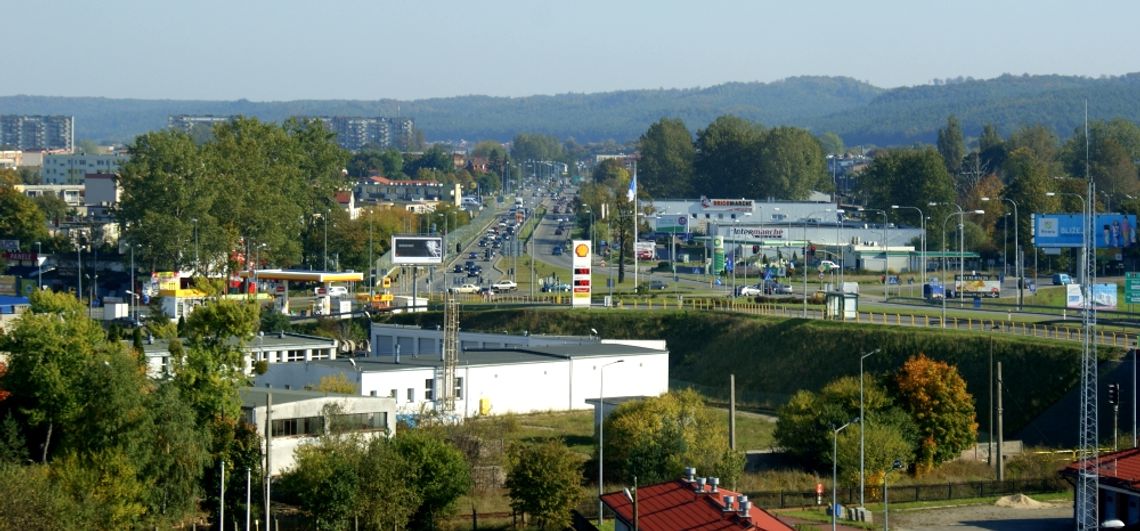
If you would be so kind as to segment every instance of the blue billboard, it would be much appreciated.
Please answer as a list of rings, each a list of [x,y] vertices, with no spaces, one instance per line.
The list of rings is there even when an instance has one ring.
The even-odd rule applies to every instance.
[[[1078,248],[1082,246],[1083,235],[1082,226],[1083,216],[1076,214],[1034,214],[1034,242],[1037,247],[1046,248]],[[1134,247],[1137,243],[1137,224],[1135,215],[1110,214],[1097,214],[1093,232],[1090,236],[1095,248],[1104,249]]]

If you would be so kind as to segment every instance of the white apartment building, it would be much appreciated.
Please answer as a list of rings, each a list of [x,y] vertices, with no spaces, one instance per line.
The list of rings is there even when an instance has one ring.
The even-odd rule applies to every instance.
[[[126,161],[128,157],[124,154],[50,154],[44,157],[42,173],[42,183],[47,184],[84,184],[86,174],[113,174],[117,173],[122,162]]]

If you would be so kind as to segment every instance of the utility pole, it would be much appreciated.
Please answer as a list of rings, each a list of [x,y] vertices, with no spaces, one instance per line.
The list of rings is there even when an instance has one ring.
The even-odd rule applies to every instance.
[[[730,374],[730,393],[729,416],[729,445],[731,450],[736,450],[736,441],[735,412],[736,408],[735,395],[735,373]]]
[[[1002,366],[1000,360],[996,365],[996,370],[997,378],[996,382],[997,390],[997,427],[997,456],[996,461],[997,479],[999,482],[1004,481],[1004,468],[1002,447],[1004,442],[1003,429],[1002,382]]]

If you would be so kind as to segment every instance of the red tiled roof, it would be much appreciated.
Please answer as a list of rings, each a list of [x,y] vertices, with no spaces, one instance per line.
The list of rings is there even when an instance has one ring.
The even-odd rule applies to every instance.
[[[723,496],[733,496],[739,499],[740,493],[723,489],[713,494],[707,485],[703,493],[694,492],[692,485],[681,479],[657,484],[638,487],[638,521],[641,531],[671,531],[680,529],[698,531],[731,530],[768,530],[791,531],[792,527],[782,522],[768,512],[754,506],[750,508],[748,520],[739,517],[735,511],[730,512],[724,511]],[[623,520],[633,522],[633,507],[622,491],[602,495],[601,500]]]
[[[1096,460],[1099,482],[1140,493],[1140,448],[1133,448],[1101,455]],[[1064,474],[1075,476],[1081,464],[1079,460],[1068,465],[1064,470]]]

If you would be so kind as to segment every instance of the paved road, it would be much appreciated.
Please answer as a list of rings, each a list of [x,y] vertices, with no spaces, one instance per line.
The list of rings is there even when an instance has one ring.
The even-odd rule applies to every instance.
[[[1073,507],[1071,503],[1057,503],[1038,508],[1015,508],[986,505],[906,511],[892,514],[890,518],[891,528],[898,531],[920,530],[927,531],[964,531],[968,530],[991,531],[1048,531],[1073,529]]]

